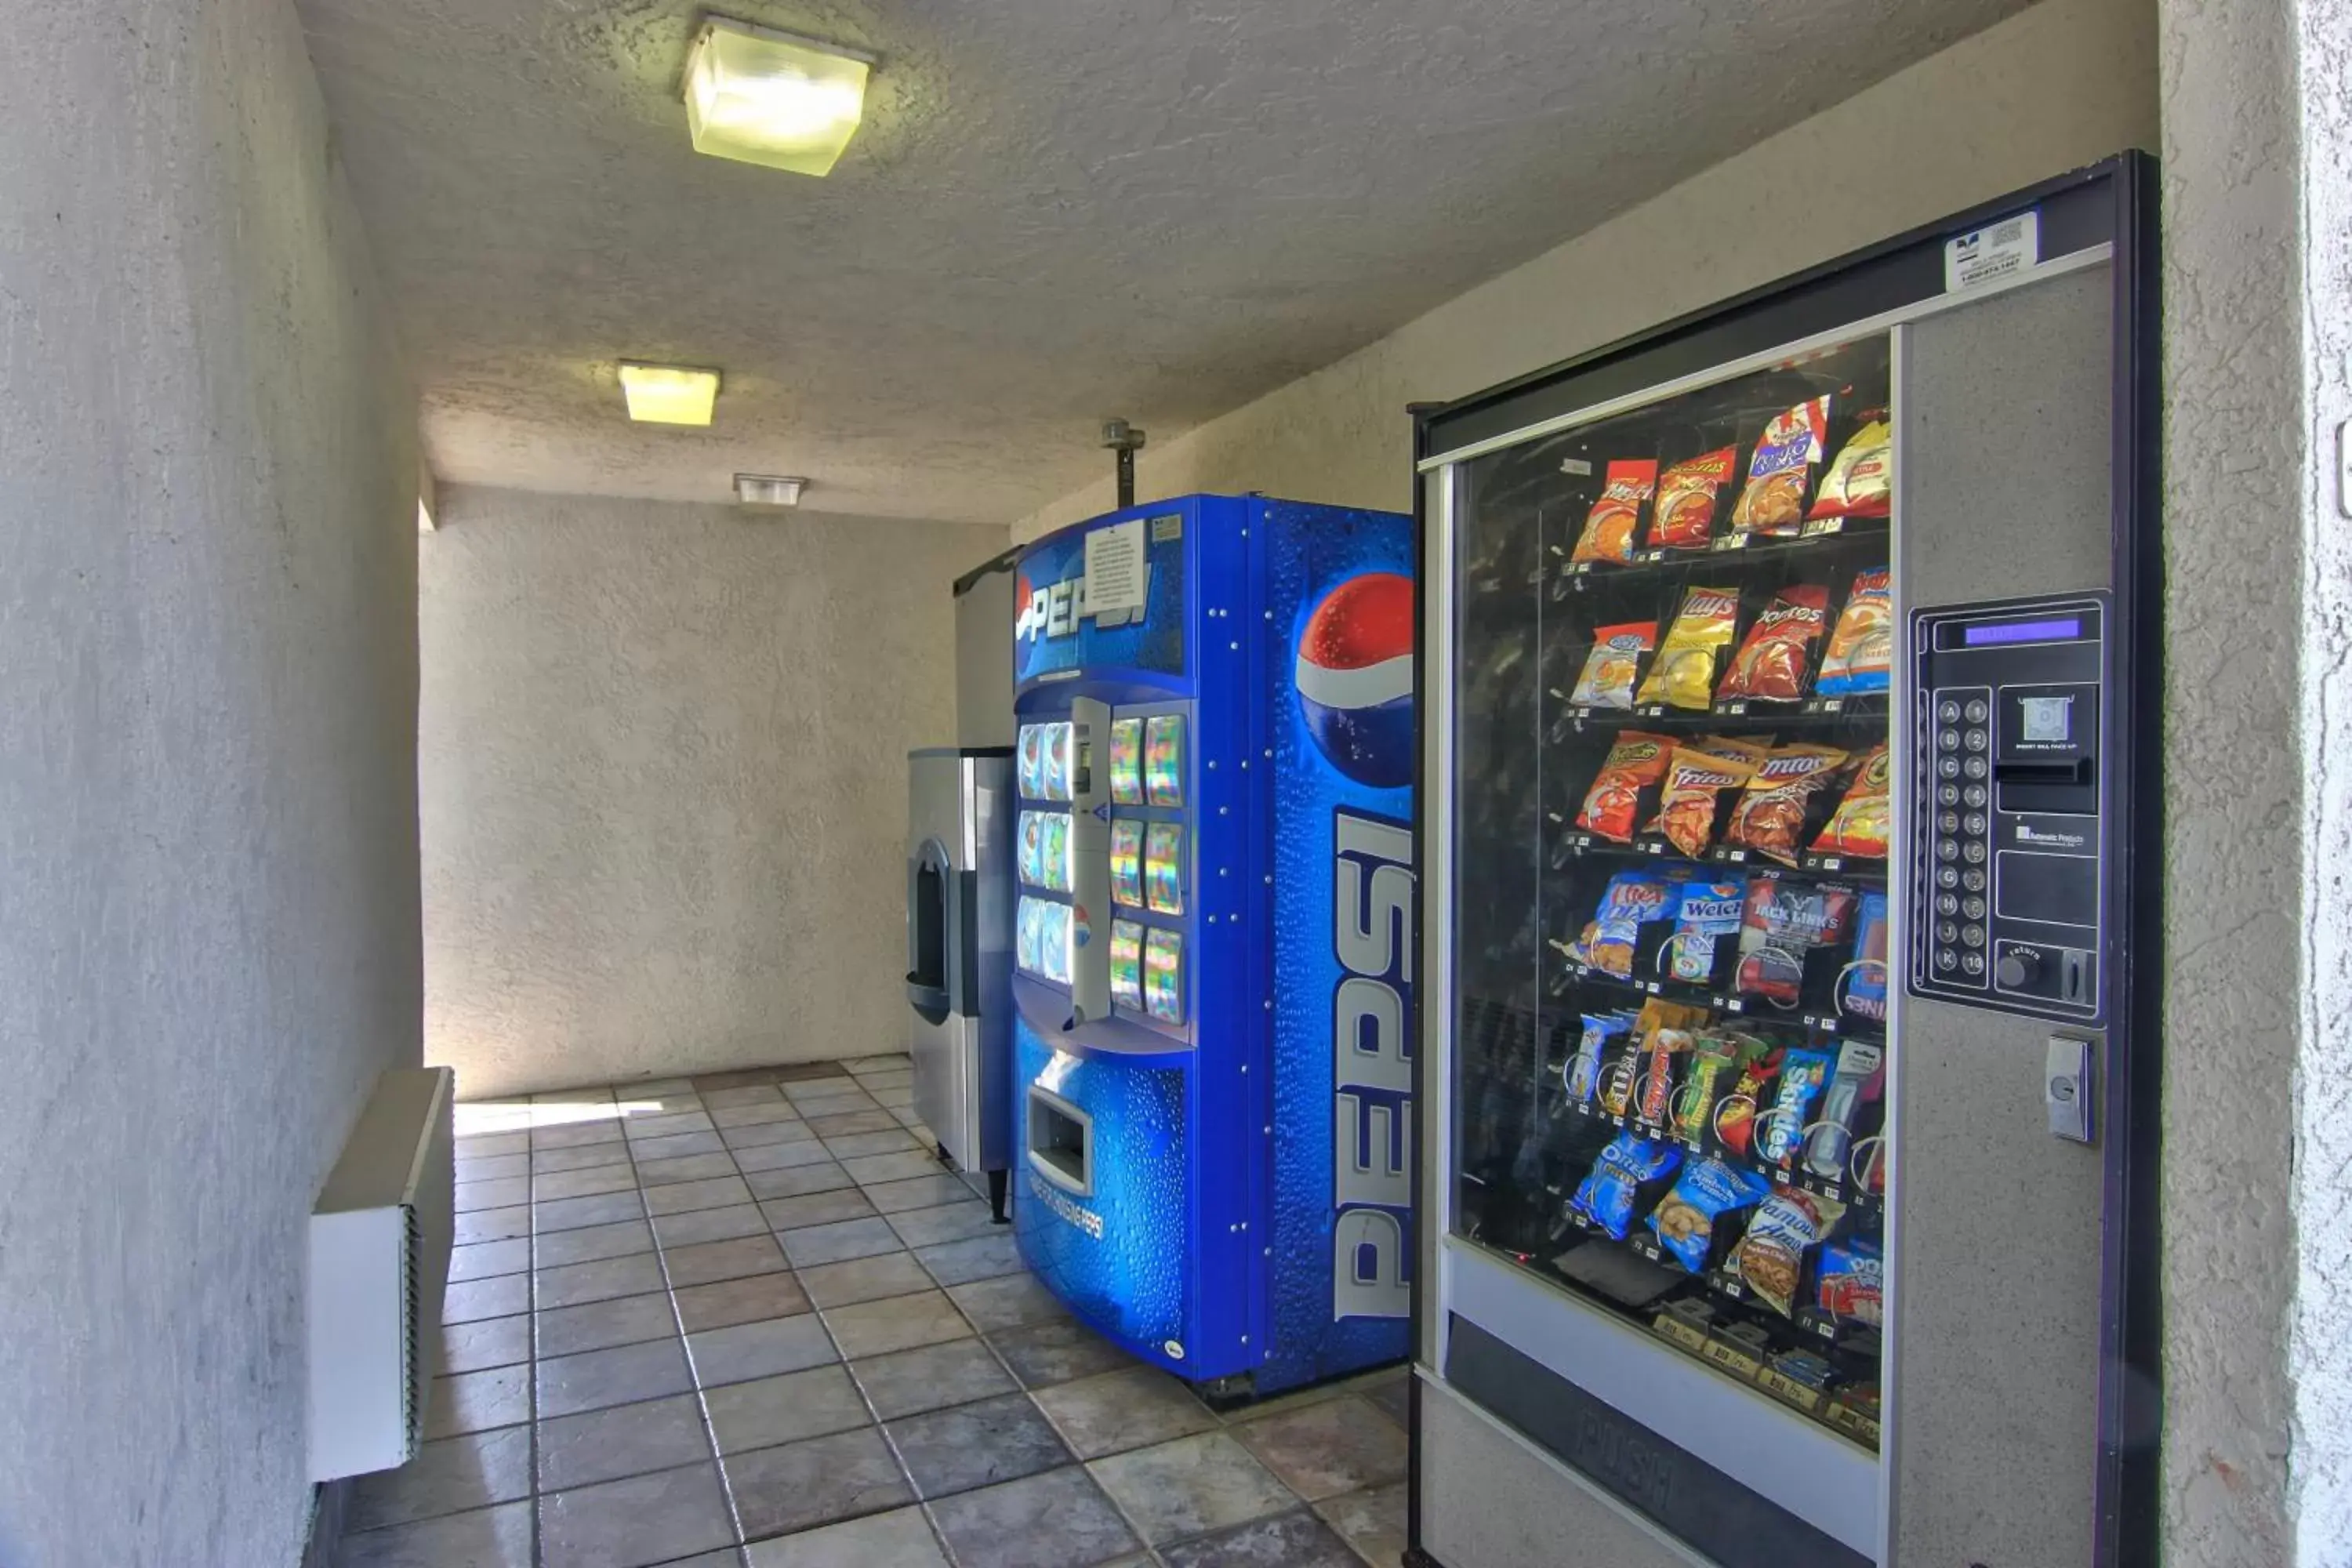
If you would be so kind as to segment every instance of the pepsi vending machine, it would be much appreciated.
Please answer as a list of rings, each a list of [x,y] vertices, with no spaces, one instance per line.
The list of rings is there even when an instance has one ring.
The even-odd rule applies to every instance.
[[[1079,1318],[1125,1348],[1222,1398],[1247,1398],[1404,1357],[1408,1350],[1413,845],[1412,538],[1408,517],[1269,500],[1200,495],[1130,509],[1041,538],[1020,559],[1014,633],[1019,889],[1013,999],[1018,1242],[1030,1267]]]

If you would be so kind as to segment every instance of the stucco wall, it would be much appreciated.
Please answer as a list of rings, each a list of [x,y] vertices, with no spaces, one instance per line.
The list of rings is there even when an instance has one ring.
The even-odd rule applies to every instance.
[[[1408,403],[1464,395],[2046,176],[2157,139],[2153,0],[2048,0],[1682,184],[1639,207],[1431,311],[1374,344],[1182,437],[1147,447],[1139,459],[1138,494],[1147,496],[1254,489],[1320,501],[1402,509],[1411,505]],[[1108,479],[1013,523],[1016,541],[1108,509],[1114,497]]]
[[[420,1029],[414,777],[414,402],[397,371],[293,15],[282,0],[16,0],[0,32],[0,1563],[289,1565],[301,1551],[309,1506],[304,1431],[304,1249],[309,1207],[378,1072],[416,1061]]]
[[[444,487],[438,532],[422,540],[422,787],[429,1060],[455,1065],[465,1098],[772,1061],[846,1057],[894,1047],[903,1028],[905,752],[954,742],[952,579],[1005,547],[1002,531],[968,526]]]

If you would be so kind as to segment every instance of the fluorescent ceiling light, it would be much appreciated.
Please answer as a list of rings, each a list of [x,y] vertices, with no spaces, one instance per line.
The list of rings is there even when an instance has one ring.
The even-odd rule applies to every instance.
[[[873,56],[723,18],[707,18],[690,51],[685,77],[685,94],[693,148],[704,153],[822,177],[830,171],[861,121],[865,89]]]
[[[719,374],[715,371],[623,362],[618,373],[632,421],[688,426],[709,426],[712,423],[713,407],[719,386]]]
[[[749,506],[784,508],[797,506],[807,480],[797,477],[768,476],[740,473],[734,476],[734,485],[739,503]]]

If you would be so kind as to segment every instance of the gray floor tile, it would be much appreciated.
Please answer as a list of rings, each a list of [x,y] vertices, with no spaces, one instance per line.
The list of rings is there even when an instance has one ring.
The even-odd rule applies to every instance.
[[[863,1100],[866,1095],[854,1078],[845,1075],[833,1078],[785,1083],[782,1087],[786,1099],[799,1106],[824,1105],[845,1100]]]
[[[638,1194],[633,1190],[561,1200],[533,1205],[533,1225],[541,1233],[618,1223],[644,1217],[645,1209]]]
[[[518,1501],[487,1509],[344,1537],[338,1568],[533,1568],[531,1503]]]
[[[797,1277],[812,1300],[822,1309],[929,1290],[935,1283],[910,1254],[900,1251],[800,1269]]]
[[[454,1157],[458,1160],[473,1160],[509,1156],[528,1152],[530,1147],[529,1132],[520,1131],[463,1135],[454,1138]]]
[[[916,1257],[941,1285],[949,1286],[1019,1272],[1024,1268],[1010,1227],[992,1227],[991,1235],[916,1249]]]
[[[903,1128],[894,1126],[891,1131],[860,1132],[824,1138],[823,1142],[835,1157],[845,1161],[904,1153],[912,1153],[937,1167],[936,1155]],[[875,1115],[887,1118],[887,1112],[877,1111]]]
[[[680,1183],[646,1189],[643,1195],[647,1211],[656,1216],[751,1203],[751,1195],[740,1176],[728,1177]]]
[[[931,1136],[910,1104],[903,1108],[893,1108],[892,1112],[895,1119],[920,1140]]]
[[[761,1208],[772,1229],[785,1231],[871,1215],[876,1211],[865,1194],[852,1185],[820,1193],[763,1201]]]
[[[620,1163],[596,1165],[537,1175],[531,1179],[530,1195],[534,1204],[544,1205],[559,1200],[625,1191],[636,1185],[635,1169],[625,1160]]]
[[[734,1107],[713,1113],[724,1143],[732,1150],[780,1142],[801,1141],[814,1137],[787,1104],[774,1107]]]
[[[838,1360],[837,1353],[820,1319],[813,1313],[709,1330],[689,1336],[688,1342],[697,1381],[704,1389],[801,1370]]]
[[[1406,1482],[1396,1482],[1375,1489],[1345,1494],[1316,1505],[1316,1511],[1334,1531],[1377,1568],[1400,1568],[1406,1545]]]
[[[883,1152],[841,1160],[842,1167],[862,1184],[877,1184],[935,1173],[940,1168],[933,1155],[917,1149],[899,1152]]]
[[[867,1426],[779,1447],[730,1455],[722,1461],[746,1538],[753,1541],[898,1507],[914,1500],[912,1492],[877,1430]]]
[[[1245,1523],[1192,1541],[1162,1549],[1162,1560],[1172,1568],[1362,1568],[1361,1563],[1345,1542],[1312,1513],[1300,1509]]]
[[[608,1407],[541,1422],[537,1430],[540,1489],[552,1491],[706,1461],[712,1457],[698,1400],[689,1393],[634,1404]]]
[[[735,1536],[716,1467],[703,1464],[557,1492],[541,1499],[540,1526],[542,1568],[636,1568],[730,1544]]]
[[[674,1133],[663,1137],[633,1138],[629,1145],[633,1158],[641,1169],[649,1163],[687,1157],[723,1155],[727,1148],[715,1131]]]
[[[1128,1354],[1075,1320],[1064,1319],[995,1331],[988,1338],[1024,1385],[1033,1390],[1137,1364]]]
[[[545,1269],[653,1250],[654,1239],[650,1227],[642,1218],[612,1224],[544,1233],[534,1239],[535,1267]]]
[[[540,1418],[543,1420],[615,1405],[628,1404],[688,1391],[693,1384],[682,1345],[676,1340],[658,1340],[545,1360],[536,1364]]]
[[[931,1511],[962,1568],[1088,1568],[1135,1549],[1139,1543],[1111,1502],[1082,1468],[1072,1467],[942,1499]]]
[[[950,1568],[920,1508],[905,1508],[754,1543],[746,1551],[751,1568]]]
[[[758,1082],[717,1089],[703,1089],[698,1092],[705,1110],[713,1112],[727,1107],[751,1105],[780,1105],[785,1103],[780,1089],[772,1082]]]
[[[1407,1444],[1404,1431],[1367,1400],[1349,1394],[1235,1426],[1234,1435],[1286,1485],[1310,1502],[1403,1479]]]
[[[611,1142],[541,1150],[530,1156],[530,1173],[535,1176],[558,1174],[580,1170],[626,1163],[629,1156],[625,1142],[616,1138]]]
[[[610,1105],[614,1098],[612,1086],[601,1083],[568,1086],[553,1089],[536,1092],[530,1096],[530,1102],[536,1106],[559,1105],[580,1107]]]
[[[672,1290],[782,1269],[786,1267],[782,1250],[772,1236],[761,1235],[731,1238],[667,1249],[663,1257]]]
[[[971,1336],[973,1331],[942,1291],[936,1290],[894,1297],[824,1310],[824,1321],[845,1359],[857,1359]]]
[[[913,1075],[910,1061],[901,1058],[898,1065],[853,1069],[853,1074],[856,1080],[870,1091],[878,1087],[911,1083]]]
[[[1378,1380],[1363,1391],[1364,1395],[1402,1426],[1409,1426],[1411,1373],[1399,1368],[1393,1374]]]
[[[855,1184],[837,1163],[829,1161],[817,1164],[749,1173],[745,1181],[757,1200],[767,1201],[853,1188]]]
[[[1216,1428],[1219,1421],[1180,1381],[1156,1369],[1139,1365],[1043,1388],[1035,1393],[1036,1401],[1080,1458],[1091,1459]]]
[[[459,1213],[510,1206],[529,1201],[530,1182],[525,1175],[483,1181],[457,1184],[455,1187],[456,1211]]]
[[[850,1368],[877,1415],[886,1421],[1018,1391],[1018,1385],[986,1345],[975,1339],[961,1339],[853,1362]]]
[[[721,1208],[696,1210],[681,1214],[656,1215],[652,1221],[655,1237],[665,1251],[734,1237],[766,1235],[770,1227],[756,1205],[748,1203]]]
[[[677,1314],[688,1333],[803,1313],[812,1306],[799,1279],[790,1271],[779,1271],[677,1289],[674,1296]]]
[[[907,1052],[883,1052],[869,1056],[845,1059],[840,1065],[852,1074],[862,1078],[871,1073],[911,1070],[911,1058]]]
[[[425,1436],[431,1439],[528,1422],[532,1416],[530,1370],[529,1365],[518,1364],[435,1378],[429,1395]]]
[[[648,1078],[617,1083],[612,1086],[618,1100],[634,1103],[642,1100],[688,1099],[696,1096],[696,1088],[690,1077],[672,1076],[660,1079]]]
[[[480,1244],[530,1235],[532,1212],[526,1204],[512,1206],[459,1214],[455,1217],[454,1242],[458,1245]]]
[[[669,1296],[657,1292],[603,1300],[542,1312],[536,1317],[537,1353],[545,1359],[676,1336],[678,1331]]]
[[[983,1333],[1026,1324],[1061,1320],[1068,1315],[1066,1308],[1033,1275],[1024,1271],[954,1285],[947,1292],[970,1321]]]
[[[416,1458],[400,1468],[360,1477],[353,1483],[346,1503],[345,1531],[372,1530],[458,1512],[530,1496],[530,1430],[524,1425],[425,1443]]]
[[[1066,1466],[1073,1458],[1028,1397],[1015,1394],[890,1421],[886,1427],[920,1495],[927,1500]]]
[[[710,1096],[746,1087],[765,1088],[775,1093],[776,1076],[773,1068],[755,1067],[694,1074],[690,1081],[694,1089],[706,1104],[711,1103]]]
[[[839,1060],[816,1060],[782,1065],[772,1069],[774,1080],[780,1084],[808,1082],[845,1079],[848,1076],[846,1068]]]
[[[1233,1526],[1297,1507],[1297,1499],[1230,1436],[1214,1431],[1091,1462],[1087,1468],[1155,1545]]]
[[[527,1175],[530,1173],[530,1160],[527,1152],[517,1152],[474,1158],[459,1157],[454,1163],[455,1182],[462,1184]]]
[[[631,1116],[625,1120],[622,1128],[632,1144],[640,1144],[650,1140],[697,1132],[708,1133],[713,1131],[713,1125],[707,1112],[698,1109],[693,1110],[642,1116]]]
[[[958,1175],[943,1173],[871,1185],[862,1190],[876,1209],[887,1214],[963,1201],[972,1195]]]
[[[538,1270],[536,1277],[536,1303],[541,1311],[614,1298],[662,1290],[665,1285],[660,1263],[653,1253],[634,1253],[624,1256]]]
[[[648,1187],[733,1175],[737,1173],[736,1163],[729,1153],[722,1152],[637,1161],[636,1176],[640,1185]]]
[[[445,1287],[442,1321],[445,1325],[512,1315],[530,1310],[531,1300],[530,1276],[521,1274],[509,1274],[488,1279],[452,1282]]]
[[[772,1447],[871,1425],[874,1418],[846,1370],[836,1363],[784,1374],[709,1388],[704,1396],[711,1430],[723,1455]]]
[[[533,1129],[530,1146],[534,1154],[555,1149],[568,1149],[623,1143],[624,1136],[619,1121],[613,1119],[599,1120]]]
[[[901,1131],[896,1121],[885,1111],[861,1110],[824,1115],[812,1115],[807,1119],[810,1131],[827,1140],[857,1134],[879,1132],[898,1133]],[[490,1174],[518,1173],[485,1173]]]
[[[454,1283],[528,1272],[530,1267],[531,1247],[528,1237],[516,1237],[504,1240],[453,1247],[448,1279]]]
[[[744,1568],[745,1560],[741,1549],[730,1547],[710,1552],[677,1560],[662,1564],[660,1568]]]
[[[926,1208],[900,1211],[888,1215],[890,1225],[910,1248],[924,1247],[993,1234],[998,1228],[986,1204],[968,1198],[964,1201]]]
[[[827,1163],[833,1157],[823,1141],[813,1138],[781,1140],[740,1147],[733,1150],[733,1157],[738,1167],[746,1173]]]
[[[531,1356],[531,1321],[526,1313],[443,1328],[436,1372],[441,1374],[478,1371],[528,1361]]]
[[[787,1256],[795,1268],[807,1268],[901,1249],[903,1245],[887,1223],[879,1217],[869,1217],[784,1231],[780,1237]]]

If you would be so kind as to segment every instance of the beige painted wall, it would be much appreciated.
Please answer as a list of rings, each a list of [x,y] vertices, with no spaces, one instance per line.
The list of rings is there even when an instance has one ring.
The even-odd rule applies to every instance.
[[[422,667],[420,752],[428,1061],[455,1066],[464,1098],[896,1048],[903,1026],[905,752],[954,742],[952,578],[1005,547],[998,529],[806,513],[756,517],[733,509],[446,487],[436,532],[420,540]]]
[[[2131,145],[2153,149],[2157,137],[2154,0],[2047,0],[1460,297],[1340,362],[1139,456],[1139,495],[1255,489],[1306,500],[1404,510],[1411,505],[1408,403],[1461,396]],[[1013,523],[1016,541],[1110,509],[1108,481],[1075,493]]]

